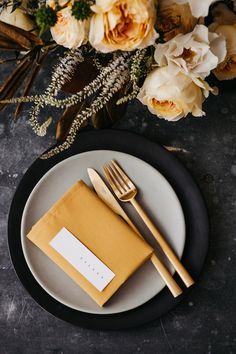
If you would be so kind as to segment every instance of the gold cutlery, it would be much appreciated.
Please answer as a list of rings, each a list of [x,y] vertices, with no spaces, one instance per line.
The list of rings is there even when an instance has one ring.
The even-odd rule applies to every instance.
[[[160,246],[162,250],[169,260],[187,287],[189,287],[194,284],[194,281],[188,272],[184,267],[169,245],[160,232],[148,216],[144,210],[135,198],[137,194],[137,188],[130,179],[113,159],[111,162],[103,167],[104,172],[107,180],[118,199],[123,202],[130,202],[134,207],[157,241]]]
[[[134,224],[125,212],[116,199],[104,182],[98,173],[98,172],[91,168],[88,168],[87,171],[91,182],[97,194],[112,210],[123,218],[137,234],[141,235],[138,230]]]
[[[142,236],[134,224],[122,208],[108,188],[98,173],[92,168],[88,168],[87,171],[90,178],[92,184],[96,192],[101,199],[116,213],[122,217],[141,238]],[[169,271],[166,267],[159,259],[154,253],[151,258],[152,263],[158,271],[168,287],[174,297],[178,296],[183,292],[179,286],[175,281]]]

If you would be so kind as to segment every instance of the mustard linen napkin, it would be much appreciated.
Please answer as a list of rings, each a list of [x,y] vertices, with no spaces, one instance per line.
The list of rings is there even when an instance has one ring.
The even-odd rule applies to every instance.
[[[102,307],[119,288],[145,261],[151,257],[153,249],[143,240],[117,215],[82,181],[77,181],[50,209],[32,228],[27,237],[45,253],[49,257],[97,302]],[[115,276],[102,292],[95,287],[49,244],[49,243],[64,226],[69,231],[77,238],[107,266],[115,273]]]

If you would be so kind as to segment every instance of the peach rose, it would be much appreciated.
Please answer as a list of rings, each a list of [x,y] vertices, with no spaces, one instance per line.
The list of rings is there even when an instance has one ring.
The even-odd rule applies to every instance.
[[[226,56],[223,62],[221,62],[213,72],[216,77],[220,80],[227,80],[236,78],[236,16],[233,12],[229,10],[227,6],[221,3],[219,3],[213,10],[212,12],[214,20],[214,23],[210,25],[210,30],[215,32],[225,37],[226,43],[226,47],[227,51]]]
[[[153,44],[158,36],[154,28],[156,13],[155,5],[153,0],[96,0],[95,5],[91,6],[91,8],[94,13],[91,19],[89,38],[90,43],[95,49],[104,53],[120,50],[129,51],[136,49],[141,49]]]
[[[157,20],[157,27],[160,32],[162,32],[163,37],[165,41],[168,41],[174,37],[178,34],[185,34],[191,32],[194,28],[197,23],[198,23],[198,19],[192,15],[190,7],[188,3],[184,4],[178,4],[173,0],[158,0],[158,11],[159,9]]]
[[[206,115],[202,110],[202,104],[204,100],[204,96],[207,97],[209,88],[206,83],[202,82],[202,88],[195,84],[190,77],[181,72],[174,75],[169,71],[167,66],[153,70],[147,77],[138,95],[138,98],[145,106],[146,104],[150,112],[156,115],[160,118],[163,118],[170,121],[176,121],[186,116],[190,113],[195,117]]]
[[[78,20],[73,16],[71,12],[73,1],[67,2],[64,0],[60,0],[59,3],[60,6],[66,6],[61,10],[57,12],[58,19],[56,24],[51,28],[51,32],[52,36],[56,43],[60,45],[70,49],[79,47],[83,44],[87,42],[88,38],[89,26],[89,20],[82,21]],[[50,7],[55,8],[55,0],[50,0],[48,3]]]

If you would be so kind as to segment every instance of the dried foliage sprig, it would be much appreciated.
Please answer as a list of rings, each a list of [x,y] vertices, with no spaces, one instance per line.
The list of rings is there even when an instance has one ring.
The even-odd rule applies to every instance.
[[[140,88],[138,84],[140,80],[140,79],[143,75],[142,71],[142,67],[141,65],[144,58],[147,52],[147,51],[146,47],[145,49],[139,50],[136,51],[132,58],[130,72],[130,80],[132,84],[132,92],[127,95],[123,97],[117,101],[117,105],[125,103],[129,101],[130,101],[136,97],[140,90]]]
[[[49,50],[47,49],[41,54],[39,51],[36,55],[36,59],[34,63],[32,65],[31,72],[26,82],[26,84],[23,92],[23,96],[27,96],[29,93],[36,77],[44,61],[47,57]],[[14,117],[15,121],[16,119],[19,115],[21,112],[23,105],[23,103],[18,103],[15,111]]]
[[[73,95],[69,98],[62,100],[56,100],[53,102],[51,97],[47,103],[53,106],[56,102],[56,106],[61,108],[73,106],[82,101],[87,99],[96,93],[97,97],[92,103],[89,108],[87,108],[80,113],[75,119],[69,132],[67,140],[62,144],[62,148],[68,148],[73,143],[76,133],[84,122],[99,111],[112,97],[122,86],[128,79],[129,67],[130,63],[129,62],[127,53],[122,53],[106,67],[102,68],[101,72],[93,81],[77,94]],[[30,121],[34,130],[37,134],[46,132],[42,130],[37,120],[37,116],[39,113],[40,107],[44,107],[42,101],[33,109]],[[100,88],[101,92],[99,93]]]
[[[46,94],[49,95],[56,96],[61,89],[63,85],[71,79],[79,63],[83,62],[85,59],[85,55],[87,51],[87,47],[83,46],[81,49],[73,49],[66,52],[64,56],[63,56],[59,59],[59,63],[57,65],[54,69],[49,87],[46,90]]]
[[[57,73],[55,76],[57,78],[53,84],[53,88],[50,83],[50,89],[46,89],[45,93],[41,95],[37,95],[24,97],[14,98],[7,100],[2,101],[2,103],[11,103],[13,104],[21,102],[28,103],[34,103],[42,107],[46,105],[58,108],[63,108],[72,106],[91,96],[99,90],[101,86],[106,84],[106,80],[108,75],[112,74],[118,66],[121,73],[130,65],[130,60],[125,61],[123,60],[129,57],[129,54],[125,53],[121,53],[116,59],[109,62],[107,66],[103,67],[98,75],[91,83],[86,86],[82,90],[75,94],[74,94],[67,98],[63,99],[59,99],[54,97],[54,88],[59,87],[61,78]],[[49,92],[46,91],[49,90]]]
[[[18,1],[14,0],[1,0],[0,5],[0,14],[6,9],[9,7],[13,7]]]
[[[113,71],[113,75],[110,74],[106,81],[103,88],[100,93],[92,103],[90,107],[88,107],[78,114],[73,122],[68,135],[66,139],[63,143],[46,153],[41,156],[42,159],[47,159],[69,148],[74,141],[77,133],[80,128],[85,121],[89,119],[92,115],[97,113],[101,109],[102,109],[108,101],[112,98],[114,94],[120,90],[122,86],[126,83],[129,77],[129,72],[127,69],[121,72],[118,68],[117,70]],[[125,62],[123,62],[123,68],[125,68]]]
[[[83,101],[96,94],[97,98],[92,103],[90,107],[82,111],[79,116],[76,117],[75,122],[77,122],[72,124],[71,131],[69,132],[67,144],[62,146],[65,146],[73,140],[77,131],[84,121],[88,119],[102,108],[122,86],[128,79],[130,69],[132,54],[125,53],[115,54],[114,57],[106,66],[101,68],[100,72],[94,80],[80,91],[64,99],[59,99],[56,97],[64,84],[73,75],[73,71],[78,63],[82,61],[84,57],[81,49],[77,49],[69,52],[60,60],[53,73],[51,83],[44,93],[45,94],[18,98],[11,98],[13,99],[3,101],[2,103],[11,103],[32,102],[35,104],[30,113],[30,123],[34,132],[38,135],[41,136],[45,135],[51,120],[48,120],[42,124],[39,123],[38,119],[41,109],[47,106],[53,106],[59,108],[67,108],[75,105]],[[75,130],[75,124],[77,128]]]
[[[31,50],[35,44],[42,44],[42,41],[37,38],[37,37],[30,33],[21,29],[17,29],[15,26],[7,24],[4,22],[0,21],[0,33],[3,38],[15,43],[23,49],[26,50]],[[35,42],[37,39],[37,43]]]

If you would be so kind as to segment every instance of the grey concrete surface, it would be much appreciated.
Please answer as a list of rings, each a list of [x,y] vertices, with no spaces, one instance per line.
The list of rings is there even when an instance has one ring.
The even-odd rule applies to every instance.
[[[16,276],[9,255],[7,245],[7,216],[12,197],[19,181],[29,166],[43,151],[54,143],[55,124],[50,128],[47,136],[43,138],[35,136],[28,123],[28,106],[24,111],[20,119],[14,124],[12,120],[13,106],[0,113],[0,284],[0,353],[13,354],[63,354],[78,353],[85,354],[151,353],[166,354],[170,353],[183,354],[220,354],[236,353],[236,231],[236,105],[236,87],[235,82],[228,90],[221,89],[219,97],[211,96],[204,104],[207,117],[184,119],[177,123],[169,123],[154,117],[138,102],[132,103],[123,119],[113,127],[133,131],[161,144],[185,148],[187,153],[177,152],[178,157],[191,172],[202,190],[208,207],[211,225],[211,240],[209,254],[202,275],[195,288],[179,306],[162,318],[137,329],[116,332],[94,331],[75,327],[54,317],[39,307],[23,288]],[[35,92],[42,91],[48,81],[48,69],[44,69],[34,88]],[[7,69],[0,66],[0,81],[2,81]],[[57,116],[58,112],[53,110],[53,117]]]

